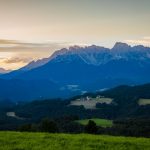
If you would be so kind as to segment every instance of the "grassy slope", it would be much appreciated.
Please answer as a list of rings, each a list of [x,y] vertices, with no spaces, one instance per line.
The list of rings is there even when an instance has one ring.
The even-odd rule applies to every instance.
[[[83,125],[86,125],[87,124],[89,120],[93,120],[97,125],[98,126],[107,127],[111,127],[113,123],[112,122],[111,120],[102,119],[95,118],[91,119],[87,119],[76,121]]]
[[[30,133],[4,132],[0,132],[0,149],[3,150],[65,150],[115,150],[149,150],[150,144],[150,139],[140,138],[114,137],[110,136],[92,135],[82,134],[76,135],[58,134],[38,133]]]

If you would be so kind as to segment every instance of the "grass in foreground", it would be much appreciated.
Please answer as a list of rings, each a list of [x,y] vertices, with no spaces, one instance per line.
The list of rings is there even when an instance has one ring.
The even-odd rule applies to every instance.
[[[103,119],[93,118],[91,119],[87,119],[76,121],[79,123],[83,125],[87,125],[89,121],[90,120],[94,121],[97,125],[97,126],[106,127],[111,127],[113,124],[112,120]]]
[[[149,150],[150,146],[150,139],[143,138],[139,138],[119,137],[108,136],[96,135],[80,134],[76,135],[66,134],[58,134],[38,133],[30,133],[10,132],[0,132],[0,149],[3,150]]]

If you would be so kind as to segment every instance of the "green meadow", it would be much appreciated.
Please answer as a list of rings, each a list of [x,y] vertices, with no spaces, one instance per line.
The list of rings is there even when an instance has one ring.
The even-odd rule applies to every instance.
[[[56,134],[42,133],[12,132],[0,132],[0,150],[149,150],[150,146],[150,139],[142,138],[121,137],[108,136],[104,135],[97,135],[79,134],[75,135],[69,134]]]
[[[110,127],[114,124],[113,123],[111,120],[103,119],[95,118],[91,118],[93,119],[86,119],[77,121],[79,123],[83,125],[87,125],[89,121],[90,120],[94,121],[95,122],[97,126],[106,127]]]
[[[138,102],[140,106],[141,105],[150,105],[150,99],[142,99],[144,98],[138,100],[140,101]]]

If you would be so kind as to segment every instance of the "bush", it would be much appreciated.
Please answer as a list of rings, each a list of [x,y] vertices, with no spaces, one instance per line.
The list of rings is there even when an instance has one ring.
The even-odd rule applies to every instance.
[[[42,120],[42,122],[40,124],[40,130],[43,132],[47,132],[54,133],[58,132],[58,128],[56,123],[52,120],[46,119]]]
[[[95,122],[91,120],[90,119],[88,123],[85,127],[85,132],[91,134],[96,134],[98,130],[98,128]]]

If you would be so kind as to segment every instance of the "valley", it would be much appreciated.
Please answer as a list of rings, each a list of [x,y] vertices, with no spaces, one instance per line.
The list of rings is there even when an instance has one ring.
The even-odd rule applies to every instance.
[[[53,131],[60,133],[89,133],[85,129],[91,119],[94,123],[92,124],[95,126],[94,133],[101,134],[117,135],[128,136],[150,137],[149,128],[150,123],[149,119],[150,107],[149,103],[150,93],[150,84],[144,84],[146,85],[132,86],[121,86],[103,91],[94,93],[86,93],[82,95],[75,96],[71,98],[67,99],[57,99],[37,100],[30,102],[22,102],[14,103],[10,101],[4,102],[6,101],[1,102],[0,119],[0,130],[31,131],[33,132],[38,131],[40,132],[44,130],[41,127],[43,120],[47,118],[48,123],[52,121],[57,128]],[[139,105],[139,99],[142,104]]]

